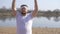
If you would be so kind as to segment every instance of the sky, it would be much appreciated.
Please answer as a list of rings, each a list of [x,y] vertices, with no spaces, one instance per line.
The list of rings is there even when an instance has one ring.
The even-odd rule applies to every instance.
[[[60,0],[37,0],[38,4],[39,11],[40,10],[49,10],[60,9]],[[21,8],[19,7],[23,4],[25,4],[29,6],[29,9],[34,9],[34,0],[16,0],[16,8]],[[6,8],[11,8],[12,0],[0,0],[0,7],[1,9],[4,5]]]

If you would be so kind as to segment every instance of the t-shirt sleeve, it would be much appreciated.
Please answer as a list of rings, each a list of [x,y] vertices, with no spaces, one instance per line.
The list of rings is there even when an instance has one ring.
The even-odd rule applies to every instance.
[[[28,16],[32,19],[33,18],[32,13],[32,11]]]

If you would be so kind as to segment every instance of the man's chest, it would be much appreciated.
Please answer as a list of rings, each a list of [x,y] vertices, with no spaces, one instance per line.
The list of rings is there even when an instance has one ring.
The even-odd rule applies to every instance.
[[[31,20],[31,16],[28,15],[24,16],[18,15],[17,18],[18,21],[23,22],[27,22]]]

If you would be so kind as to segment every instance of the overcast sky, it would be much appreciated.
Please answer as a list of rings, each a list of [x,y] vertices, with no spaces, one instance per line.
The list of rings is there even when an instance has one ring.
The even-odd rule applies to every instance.
[[[49,10],[60,9],[60,0],[37,0],[38,2],[38,6],[40,10]],[[29,9],[33,9],[34,7],[34,0],[16,0],[16,7],[18,8],[23,4],[25,4],[29,6]],[[0,7],[1,9],[4,5],[6,8],[11,8],[12,0],[0,0]]]

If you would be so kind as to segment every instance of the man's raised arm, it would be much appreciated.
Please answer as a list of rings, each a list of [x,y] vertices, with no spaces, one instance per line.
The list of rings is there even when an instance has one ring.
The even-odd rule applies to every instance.
[[[16,5],[16,0],[13,0],[12,3],[12,9],[14,17],[16,14],[16,7],[15,3]]]
[[[38,9],[37,0],[34,0],[34,10],[32,14],[33,18],[34,17],[37,15],[38,11]]]

